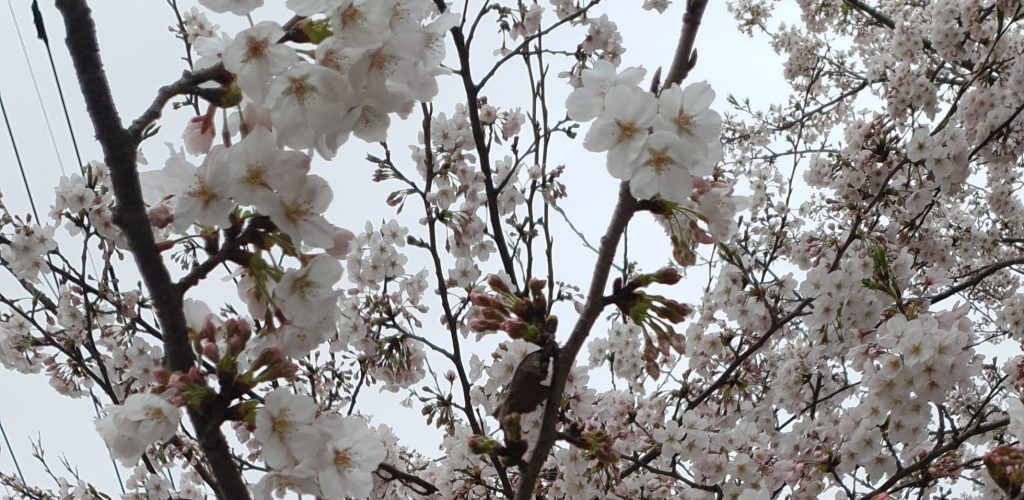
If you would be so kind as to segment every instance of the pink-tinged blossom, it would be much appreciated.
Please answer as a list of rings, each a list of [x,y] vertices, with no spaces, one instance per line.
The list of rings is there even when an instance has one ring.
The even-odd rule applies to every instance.
[[[296,149],[315,149],[323,158],[331,159],[341,144],[346,141],[358,115],[351,113],[351,89],[345,78],[336,71],[309,63],[300,63],[275,79],[269,90],[268,104],[279,142]]]
[[[277,193],[263,193],[258,205],[265,215],[269,216],[279,230],[288,235],[296,245],[302,243],[319,248],[328,248],[334,245],[334,227],[324,218],[323,213],[333,200],[333,193],[327,180],[315,175],[308,175],[304,182],[293,185]]]
[[[246,96],[260,104],[264,101],[273,78],[282,73],[299,60],[293,49],[277,42],[285,35],[283,29],[276,23],[267,21],[258,24],[238,34],[234,40],[223,51],[223,61],[225,69],[236,75],[238,84]]]
[[[289,191],[294,189],[294,185],[302,183],[309,170],[310,158],[302,152],[285,150],[279,148],[271,132],[263,127],[258,127],[250,132],[242,141],[227,150],[225,154],[225,166],[229,172],[230,193],[237,203],[244,205],[254,205],[264,196],[270,196],[274,190]]]
[[[264,4],[264,0],[199,0],[199,3],[205,7],[215,12],[222,13],[229,12],[241,16],[245,16],[250,14],[256,9],[260,7]]]
[[[88,184],[86,178],[79,174],[73,174],[69,176],[62,176],[55,191],[55,201],[50,213],[51,218],[58,218],[61,212],[66,210],[72,214],[77,214],[94,206],[101,199]]]
[[[273,291],[274,303],[289,321],[296,325],[311,326],[322,324],[326,320],[333,322],[337,309],[338,294],[332,288],[342,276],[342,266],[336,258],[323,254],[315,257],[300,269],[290,270],[284,274]]]
[[[345,259],[353,247],[355,236],[352,232],[347,229],[339,227],[335,227],[333,237],[333,246],[325,249],[327,254],[338,259]]]
[[[182,139],[185,145],[185,149],[189,154],[196,155],[205,154],[209,152],[216,135],[216,128],[213,122],[213,116],[208,114],[201,116],[193,117],[189,122],[182,134]]]
[[[356,417],[346,417],[335,416],[324,419],[320,426],[326,435],[327,445],[325,454],[326,464],[317,474],[322,493],[326,498],[363,498],[368,496],[373,488],[373,473],[386,456],[387,452],[379,438],[368,428],[364,422]]]
[[[388,24],[390,11],[394,2],[377,0],[341,0],[339,6],[334,8],[328,17],[331,28],[335,36],[344,41],[346,45],[352,48],[364,48],[377,45],[386,40],[391,33]]]
[[[906,147],[906,155],[908,160],[915,162],[923,160],[930,156],[931,144],[931,139],[929,131],[927,127],[920,127],[915,130]]]
[[[653,123],[657,109],[657,101],[653,95],[634,87],[616,86],[607,95],[604,111],[592,125],[584,140],[584,146],[587,150],[595,152],[608,152],[607,167],[612,176],[625,181],[630,177],[632,163],[639,153],[649,133],[649,128]]]
[[[39,274],[48,268],[46,258],[50,251],[57,250],[57,244],[53,237],[55,226],[20,226],[11,238],[9,244],[0,245],[0,258],[8,262],[11,270],[18,278],[32,282],[38,283]]]
[[[521,21],[514,24],[509,33],[512,40],[516,40],[530,36],[538,32],[540,28],[542,15],[544,10],[539,4],[533,3],[527,10]]]
[[[265,463],[275,469],[285,469],[296,465],[304,461],[317,458],[323,445],[320,433],[313,424],[318,409],[316,403],[308,396],[295,394],[283,387],[270,392],[264,399],[264,407],[256,413],[254,438],[260,443]]]
[[[516,110],[503,113],[502,126],[501,131],[503,140],[507,140],[520,133],[522,126],[526,121],[526,116],[517,108]]]
[[[674,85],[662,91],[659,100],[658,116],[654,124],[655,130],[664,130],[678,135],[689,154],[703,157],[708,155],[707,144],[719,142],[722,125],[721,117],[709,107],[715,96],[713,89],[705,81],[688,85],[685,89],[680,89],[678,85]]]
[[[215,37],[219,26],[211,23],[204,13],[199,11],[195,6],[189,10],[182,13],[182,24],[185,30],[186,38],[189,43],[195,43],[199,38],[208,37]]]
[[[235,207],[229,196],[228,170],[220,163],[226,150],[218,145],[206,155],[202,166],[196,167],[187,161],[182,152],[172,152],[162,170],[144,173],[142,179],[147,200],[152,204],[169,198],[174,205],[174,220],[173,225],[176,231],[184,233],[193,223],[205,227],[223,227],[228,225],[230,212]]]
[[[147,393],[139,393],[128,396],[122,405],[107,408],[107,415],[96,421],[97,430],[106,443],[112,457],[127,467],[134,466],[139,460],[147,447],[158,441],[166,440],[174,436],[179,420],[179,410],[159,396]]]
[[[658,196],[669,201],[680,203],[688,199],[693,189],[691,168],[699,159],[686,149],[686,144],[675,135],[664,131],[659,131],[649,136],[642,147],[629,181],[630,190],[634,197],[641,199],[648,199]]]
[[[635,87],[639,85],[647,72],[642,68],[627,68],[620,73],[616,71],[616,66],[606,60],[597,60],[593,67],[582,71],[582,86],[574,90],[566,100],[566,108],[569,118],[582,122],[590,121],[599,116],[604,109],[606,96],[611,89],[617,86]]]

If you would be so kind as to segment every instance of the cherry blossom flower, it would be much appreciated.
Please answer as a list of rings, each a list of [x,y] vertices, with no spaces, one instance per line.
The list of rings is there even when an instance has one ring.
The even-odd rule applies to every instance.
[[[50,252],[57,249],[57,244],[53,237],[55,226],[23,226],[18,228],[10,243],[5,245],[0,245],[0,258],[10,263],[10,269],[17,277],[31,282],[38,283],[40,273],[47,269],[46,255]]]
[[[604,109],[606,96],[611,89],[617,86],[635,87],[639,85],[647,73],[643,68],[627,68],[620,73],[616,71],[616,66],[605,60],[597,60],[592,68],[583,70],[582,75],[582,86],[574,90],[566,100],[566,108],[569,118],[582,122],[589,121],[599,116]]]
[[[180,232],[184,232],[193,224],[209,227],[223,227],[229,224],[229,214],[234,207],[229,195],[228,170],[220,163],[225,156],[225,148],[217,146],[206,155],[202,166],[196,167],[185,159],[183,152],[172,152],[162,170],[142,173],[142,179],[147,200],[152,204],[169,197],[174,205],[174,228]]]
[[[275,469],[286,469],[306,460],[317,458],[321,452],[323,444],[320,433],[313,424],[317,411],[317,406],[309,396],[298,395],[282,387],[270,392],[264,399],[264,407],[256,414],[254,438],[262,445],[263,458],[267,465]]]
[[[309,63],[300,63],[275,79],[269,90],[268,104],[271,110],[271,115],[279,140],[284,144],[296,149],[306,149],[313,148],[326,159],[331,159],[339,146],[345,142],[359,115],[351,112],[350,99],[351,90],[346,80],[336,71]]]
[[[386,39],[390,32],[388,24],[392,2],[369,0],[341,0],[340,5],[333,9],[329,18],[333,33],[349,47],[354,48],[364,48],[377,45]]]
[[[278,147],[272,133],[263,127],[253,129],[240,143],[228,149],[225,155],[225,166],[229,171],[230,194],[238,204],[254,205],[263,197],[276,190],[289,191],[294,190],[294,185],[303,183],[309,169],[310,157],[300,152],[283,150]]]
[[[686,149],[686,144],[675,135],[663,130],[650,135],[644,143],[629,181],[630,191],[637,198],[648,199],[658,195],[669,201],[682,202],[692,194],[691,167],[701,160]]]
[[[238,85],[247,96],[258,103],[263,103],[273,77],[282,73],[298,61],[293,48],[277,43],[284,35],[283,29],[275,22],[264,21],[240,33],[223,51],[223,62],[226,69],[237,76]]]
[[[655,129],[668,131],[676,134],[685,144],[685,148],[693,155],[707,156],[707,144],[718,142],[721,133],[722,121],[718,113],[708,108],[716,95],[707,82],[699,82],[688,85],[684,90],[675,85],[663,90],[659,98],[658,116],[654,124]]]
[[[607,167],[613,177],[624,180],[629,178],[633,161],[640,152],[643,144],[649,134],[648,130],[654,121],[657,105],[657,101],[654,96],[635,87],[616,86],[607,94],[604,111],[592,125],[584,140],[584,146],[587,150],[595,152],[608,152]]]
[[[331,248],[334,244],[334,228],[322,215],[333,199],[333,193],[327,180],[315,175],[308,175],[303,183],[295,183],[276,193],[263,193],[258,204],[262,211],[271,218],[277,227],[291,238],[296,245],[302,243],[319,248]]]
[[[319,471],[317,476],[323,494],[330,498],[362,498],[368,496],[373,487],[373,473],[384,459],[387,454],[383,444],[366,425],[363,421],[355,417],[337,417],[325,419],[320,427],[324,430],[328,437],[326,453],[327,466]]]
[[[194,155],[198,155],[208,153],[213,143],[216,134],[216,130],[211,115],[205,115],[192,118],[183,132],[182,137],[187,152]]]
[[[155,442],[168,439],[175,434],[179,419],[178,409],[160,397],[149,393],[136,393],[127,397],[123,404],[108,408],[107,415],[96,421],[97,430],[108,446],[111,456],[127,467],[134,466],[140,459],[146,448]]]
[[[337,307],[338,295],[333,290],[333,285],[342,277],[342,267],[338,260],[328,255],[318,255],[312,259],[299,269],[286,272],[273,290],[274,303],[291,322],[298,325],[315,326],[326,320],[333,322]]]
[[[190,10],[182,13],[182,23],[185,29],[186,34],[186,38],[189,43],[195,43],[197,39],[205,37],[215,37],[219,26],[211,23],[204,13],[199,11],[196,7],[192,7]]]
[[[205,7],[215,12],[221,13],[228,12],[241,16],[249,15],[256,9],[263,5],[264,0],[199,0],[199,3]]]

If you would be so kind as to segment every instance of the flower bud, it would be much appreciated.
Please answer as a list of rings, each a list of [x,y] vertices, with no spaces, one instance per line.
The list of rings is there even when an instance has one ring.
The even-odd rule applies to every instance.
[[[674,267],[665,267],[652,274],[652,277],[656,283],[671,285],[677,284],[681,279],[682,277],[678,270]]]
[[[469,448],[472,453],[480,455],[491,455],[496,453],[501,448],[501,444],[495,440],[483,436],[475,435],[469,439]]]
[[[158,204],[158,205],[151,207],[147,215],[150,225],[155,228],[162,229],[171,224],[174,220],[174,215],[166,205],[162,204]]]

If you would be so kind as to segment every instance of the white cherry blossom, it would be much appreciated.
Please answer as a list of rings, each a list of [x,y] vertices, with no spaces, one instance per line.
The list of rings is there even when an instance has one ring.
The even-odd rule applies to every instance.
[[[282,73],[299,60],[293,48],[277,42],[285,35],[283,29],[275,22],[264,21],[238,34],[230,44],[223,50],[223,62],[226,69],[237,76],[238,85],[247,96],[258,103],[263,103],[273,77]]]
[[[633,161],[641,151],[642,146],[648,135],[657,111],[657,100],[653,95],[636,87],[616,86],[609,91],[605,101],[605,109],[592,125],[584,140],[584,146],[587,150],[595,152],[608,152],[607,167],[613,177],[625,180],[629,178]]]
[[[159,396],[146,393],[137,393],[127,397],[123,404],[109,407],[106,415],[95,422],[97,430],[108,446],[111,456],[127,467],[134,466],[140,459],[146,448],[156,442],[169,439],[175,434],[179,419],[179,410]]]

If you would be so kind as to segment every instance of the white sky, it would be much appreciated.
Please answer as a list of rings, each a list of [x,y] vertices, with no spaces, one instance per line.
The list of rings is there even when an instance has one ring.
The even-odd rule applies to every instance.
[[[47,487],[54,485],[31,457],[30,439],[41,439],[51,466],[60,475],[60,455],[79,468],[83,478],[113,493],[119,491],[104,444],[93,429],[91,402],[58,397],[45,378],[0,371],[0,418],[28,480]],[[5,72],[0,87],[38,206],[44,217],[53,199],[53,188],[61,175],[58,153],[68,173],[78,170],[43,45],[36,39],[28,0],[7,0],[13,7],[56,139],[57,151],[52,147],[11,15],[5,6],[0,11],[0,56]],[[174,17],[163,1],[91,1],[107,73],[123,121],[134,119],[151,101],[157,88],[176,79],[184,69],[182,44],[167,30]],[[723,2],[712,2],[708,9],[696,45],[701,59],[687,81],[707,80],[718,94],[714,108],[726,111],[725,96],[750,97],[756,109],[784,100],[787,88],[781,76],[781,62],[762,38],[750,39],[737,32]],[[364,160],[366,153],[380,150],[352,138],[333,162],[315,164],[314,171],[332,181],[336,198],[327,218],[358,233],[366,220],[394,219],[393,211],[382,202],[395,185],[370,183],[371,165]],[[566,164],[569,197],[561,206],[593,244],[603,232],[614,201],[617,184],[605,171],[603,156],[589,153],[579,148],[582,132],[575,143],[564,142],[551,156],[550,165]],[[670,62],[678,34],[684,1],[676,0],[665,15],[639,10],[642,0],[608,0],[597,8],[619,24],[627,48],[623,66],[644,66],[651,71]],[[63,22],[50,1],[40,3],[84,161],[101,159],[63,42]],[[399,438],[433,456],[441,433],[426,427],[418,412],[399,409],[395,395],[374,396],[370,390],[358,407],[394,428]],[[594,261],[592,256],[556,215],[556,274],[584,287]],[[631,228],[631,256],[654,267],[669,260],[664,234],[646,217],[637,217]],[[16,213],[28,214],[29,208],[5,129],[0,140],[0,187],[5,203]],[[525,106],[525,84],[518,77],[518,62],[504,68],[483,93],[498,108]],[[165,141],[176,142],[191,111],[166,108],[160,135],[142,146],[152,168],[161,167],[166,156]],[[412,142],[420,117],[415,114],[408,122],[394,122],[391,146],[396,161],[410,169],[406,145]],[[449,112],[464,95],[456,77],[444,77],[435,109]],[[286,21],[289,17],[280,0],[267,0],[268,5],[254,12],[254,20]],[[482,35],[475,47],[476,76],[483,74],[494,46]],[[569,87],[554,77],[549,82],[553,110],[557,114]],[[232,34],[245,24],[235,16],[210,14],[210,18]],[[411,203],[399,219],[417,235],[418,207]],[[5,445],[0,441],[0,472],[15,472]],[[553,75],[568,68],[571,61],[549,57]],[[583,35],[576,29],[562,46],[571,50]],[[0,293],[13,290],[8,276],[0,277]],[[494,33],[494,23],[482,22],[480,33]],[[181,8],[187,9],[195,3],[181,0]],[[215,297],[208,289],[198,297]],[[555,18],[545,13],[545,26]],[[418,271],[412,259],[407,270]],[[695,299],[696,291],[683,298]],[[549,39],[548,48],[558,43]]]

